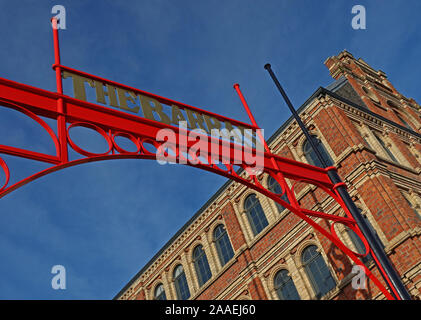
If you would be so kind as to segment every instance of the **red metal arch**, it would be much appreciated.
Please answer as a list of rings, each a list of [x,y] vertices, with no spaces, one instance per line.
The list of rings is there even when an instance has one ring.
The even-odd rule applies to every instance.
[[[157,149],[164,143],[156,140],[157,133],[160,129],[167,128],[175,132],[179,141],[186,141],[186,145],[179,143],[173,146],[174,155],[168,158],[176,163],[187,159],[182,150],[190,147],[195,143],[179,137],[187,137],[188,131],[166,124],[73,98],[63,94],[61,79],[62,70],[69,70],[73,73],[89,77],[105,84],[116,85],[154,98],[167,105],[176,104],[182,108],[196,111],[250,129],[258,129],[256,125],[247,124],[158,96],[73,69],[61,65],[58,44],[58,31],[54,29],[55,64],[53,66],[56,72],[57,92],[48,91],[0,78],[0,105],[21,112],[35,121],[50,135],[56,150],[56,155],[45,154],[11,146],[0,145],[0,153],[53,164],[50,168],[45,169],[9,186],[10,171],[5,161],[0,156],[0,166],[5,174],[5,182],[0,188],[0,198],[28,183],[47,174],[69,167],[85,163],[113,159],[144,159],[155,160],[158,156],[146,148],[145,144],[150,143]],[[360,258],[370,254],[376,259],[351,215],[327,175],[327,170],[337,170],[333,167],[323,169],[278,156],[268,150],[260,153],[264,158],[263,172],[275,178],[288,198],[290,203],[285,202],[279,194],[275,194],[263,187],[259,181],[259,177],[252,173],[245,176],[239,173],[235,166],[248,172],[248,165],[244,163],[236,164],[216,165],[214,159],[222,161],[221,152],[212,154],[195,164],[187,161],[187,165],[218,174],[242,184],[270,198],[295,214],[325,236],[349,257],[355,263],[363,267],[366,274],[388,299],[394,299],[392,295],[364,264]],[[341,216],[302,208],[295,197],[294,188],[288,186],[286,179],[312,184],[320,188],[336,201],[346,214]],[[95,130],[107,141],[108,149],[105,153],[98,154],[82,149],[69,137],[69,129],[82,126]],[[345,246],[336,233],[334,227],[338,223],[345,225],[354,231],[362,240],[366,248],[365,255],[355,253]],[[208,144],[208,150],[222,150],[227,147],[231,155],[239,146],[232,143],[220,146],[220,140],[210,138]],[[119,136],[127,138],[136,146],[136,151],[128,151],[118,145],[115,138]],[[42,120],[41,116],[57,120],[57,137],[49,126]],[[68,160],[68,146],[82,156],[78,160]],[[320,218],[330,222],[330,230],[325,228],[313,219]],[[219,148],[212,148],[216,143]]]

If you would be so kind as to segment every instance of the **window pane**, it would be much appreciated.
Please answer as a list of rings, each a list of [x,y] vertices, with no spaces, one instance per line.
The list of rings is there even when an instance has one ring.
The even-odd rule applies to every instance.
[[[311,282],[317,298],[320,298],[334,288],[335,288],[336,284],[321,254],[316,250],[316,246],[313,245],[306,248],[303,253],[302,258],[303,263],[307,274]]]
[[[323,166],[321,162],[317,156],[310,143],[306,140],[304,144],[303,145],[303,151],[307,161],[309,164],[320,167],[324,167]],[[312,139],[315,143],[317,148],[325,162],[326,162],[327,166],[329,166],[333,165],[333,161],[329,154],[325,148],[322,143],[316,136],[312,136],[313,139]]]
[[[350,238],[356,249],[356,252],[360,254],[365,254],[366,250],[363,242],[357,234],[351,229],[347,227],[346,226],[346,230]],[[362,262],[365,263],[366,263],[373,259],[372,258],[371,254],[366,255],[368,256],[362,257],[361,258]]]
[[[234,255],[234,253],[227,233],[223,225],[220,225],[215,229],[214,234],[214,238],[219,258],[222,266],[224,266]]]
[[[269,176],[268,179],[268,190],[276,194],[282,194],[283,192],[282,188],[276,180],[276,179],[271,176]],[[281,199],[288,203],[290,203],[286,193],[284,193],[281,197]],[[276,205],[278,209],[279,212],[281,212],[286,209],[281,205],[282,204],[276,203]]]
[[[262,231],[268,224],[268,222],[260,203],[256,196],[253,194],[249,196],[248,196],[245,202],[245,207],[246,213],[254,235],[256,235]]]
[[[164,288],[162,284],[161,284],[157,286],[155,290],[155,300],[166,300],[166,296]]]
[[[274,281],[274,286],[277,293],[279,299],[282,300],[300,300],[300,297],[296,289],[295,285],[293,281],[289,275],[287,270],[280,270],[276,275]]]
[[[194,249],[193,257],[194,255],[194,263],[199,284],[201,286],[208,281],[211,277],[211,272],[206,255],[201,244]]]
[[[175,269],[174,274],[174,282],[176,290],[177,298],[180,300],[187,300],[190,296],[189,288],[188,286],[186,277],[183,269],[181,265],[180,265]]]

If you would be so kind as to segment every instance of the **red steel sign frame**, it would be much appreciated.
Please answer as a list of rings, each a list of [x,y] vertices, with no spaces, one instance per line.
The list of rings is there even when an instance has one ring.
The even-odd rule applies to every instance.
[[[0,144],[0,153],[38,161],[53,165],[9,186],[10,170],[5,161],[0,156],[0,165],[5,175],[5,182],[0,187],[0,198],[34,180],[53,172],[69,167],[85,163],[113,159],[143,159],[156,160],[157,154],[148,150],[147,143],[158,149],[163,142],[155,140],[159,129],[167,128],[173,130],[179,137],[187,134],[178,127],[106,107],[63,94],[62,75],[64,71],[124,89],[152,98],[166,105],[176,105],[185,110],[190,110],[243,128],[255,130],[259,129],[237,85],[234,86],[239,95],[253,123],[251,125],[169,99],[61,65],[57,21],[52,18],[55,61],[53,65],[56,76],[57,92],[52,92],[12,81],[0,77],[0,106],[16,110],[27,116],[39,124],[50,136],[56,152],[52,155]],[[367,276],[388,299],[395,299],[382,283],[364,264],[360,259],[370,254],[376,259],[368,244],[338,193],[336,189],[339,185],[333,185],[326,173],[330,170],[336,170],[335,166],[324,169],[282,157],[272,153],[263,139],[265,149],[262,155],[264,159],[263,172],[273,177],[280,185],[289,199],[289,203],[283,200],[280,194],[275,194],[264,187],[259,181],[258,176],[250,174],[246,177],[238,172],[237,167],[247,170],[247,165],[230,163],[223,166],[210,162],[187,163],[187,165],[215,173],[233,180],[259,192],[285,207],[325,236],[355,263],[363,268]],[[301,207],[294,195],[294,187],[297,183],[307,183],[319,187],[337,202],[345,214],[339,215],[305,209]],[[93,153],[81,148],[70,138],[69,129],[79,126],[89,128],[99,133],[105,140],[109,149],[103,153]],[[367,251],[363,254],[351,251],[336,234],[335,227],[338,223],[346,226],[355,232],[361,239]],[[118,145],[115,138],[120,136],[129,139],[136,147],[136,151],[127,151]],[[181,148],[192,146],[192,141],[183,146],[175,145],[174,162],[182,158]],[[41,117],[57,120],[57,136],[45,121]],[[69,146],[83,157],[76,160],[69,160],[68,151]],[[212,145],[219,142],[210,138],[208,150],[218,150],[222,147],[212,149]],[[324,228],[317,217],[327,221],[331,228]],[[237,146],[231,143],[227,146],[232,154]],[[291,188],[287,183],[286,179],[295,181]],[[210,156],[222,159],[217,153]],[[379,270],[382,275],[384,270]]]

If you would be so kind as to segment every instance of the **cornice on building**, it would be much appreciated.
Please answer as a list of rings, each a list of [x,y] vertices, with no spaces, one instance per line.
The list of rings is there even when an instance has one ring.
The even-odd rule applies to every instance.
[[[326,88],[320,87],[296,110],[301,115],[305,114],[307,110],[311,110],[316,105],[322,103],[324,107],[335,106],[344,109],[348,114],[352,114],[356,118],[360,117],[377,124],[380,127],[385,125],[391,130],[407,138],[411,137],[421,143],[421,134],[418,133],[373,112],[367,108],[361,99],[359,104],[354,101],[349,100],[335,92],[339,90],[348,84],[346,77],[340,77],[335,82]],[[187,234],[195,233],[195,228],[200,224],[211,214],[219,209],[217,204],[229,189],[239,184],[232,181],[226,181],[217,191],[184,225],[120,291],[113,299],[119,299],[128,292],[133,293],[133,288],[142,282],[142,276],[147,275],[160,264],[162,264],[166,258],[177,250],[182,250],[183,246],[179,245],[187,238]],[[291,134],[298,138],[301,134],[297,125],[292,116],[275,131],[267,141],[270,148],[282,149],[283,141],[291,141]],[[361,59],[355,60],[349,52],[344,51],[337,57],[341,59],[352,59],[361,67],[367,68],[368,65]],[[373,169],[373,164],[362,164],[347,176],[352,180],[359,175],[355,173],[368,165]],[[374,161],[374,166],[377,172],[385,172],[384,165]],[[361,147],[365,148],[365,146],[361,146],[354,150],[344,151],[338,160],[346,158],[348,153],[357,151]],[[297,197],[309,192],[311,188],[304,188]],[[375,71],[377,76],[385,77],[385,74],[381,71]],[[405,98],[405,100],[416,104],[415,101]],[[228,201],[232,197],[228,195],[229,199],[224,201]],[[259,240],[254,240],[251,245]],[[224,272],[224,268],[219,271]],[[309,119],[311,123],[311,115]]]

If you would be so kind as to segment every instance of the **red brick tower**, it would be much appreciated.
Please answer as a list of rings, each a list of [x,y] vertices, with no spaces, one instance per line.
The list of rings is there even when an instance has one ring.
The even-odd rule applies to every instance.
[[[158,298],[179,299],[181,290],[175,270],[182,270],[184,295],[188,287],[188,299],[380,299],[384,298],[377,288],[369,282],[367,290],[356,290],[351,287],[353,265],[349,259],[329,241],[289,211],[279,207],[271,200],[235,182],[229,181],[179,230],[145,267],[121,290],[115,299],[154,299]],[[361,59],[356,59],[346,50],[338,55],[327,59],[325,63],[336,82],[325,88],[320,88],[297,110],[304,122],[324,146],[324,152],[338,168],[338,172],[347,185],[349,193],[378,236],[411,295],[421,298],[421,178],[421,119],[420,106],[412,99],[406,98],[395,89],[382,71],[376,71]],[[304,137],[294,120],[290,117],[267,142],[274,153],[300,161],[315,164]],[[328,213],[343,214],[338,205],[317,187],[302,183],[294,186],[295,196],[303,207],[313,210],[321,210]],[[199,246],[209,265],[206,281],[199,281],[194,252]],[[346,245],[355,251],[360,251],[358,241],[344,226],[338,226],[337,233]],[[228,259],[221,259],[221,249],[214,234],[217,228],[226,231],[225,246],[233,248]],[[312,274],[309,265],[316,261],[325,278]],[[250,216],[250,209],[258,216],[261,227],[257,228]],[[368,258],[365,263],[380,278],[373,261]],[[267,187],[270,183],[268,177],[262,174],[261,183]],[[305,258],[311,250],[311,260]],[[254,203],[252,210],[247,201]],[[327,222],[319,221],[327,227]]]

